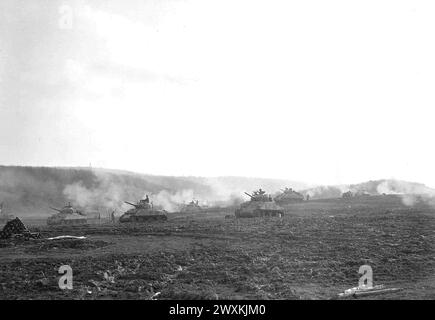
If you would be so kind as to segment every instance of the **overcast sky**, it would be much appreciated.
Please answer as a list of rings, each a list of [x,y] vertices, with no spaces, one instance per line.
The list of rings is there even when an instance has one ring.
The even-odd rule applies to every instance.
[[[0,165],[89,166],[122,169],[152,174],[214,176],[229,175],[283,178],[321,184],[350,183],[381,178],[395,178],[421,182],[435,187],[434,117],[435,93],[435,1],[348,1],[255,1],[249,0],[189,1],[99,0],[95,1],[2,0],[0,6]]]

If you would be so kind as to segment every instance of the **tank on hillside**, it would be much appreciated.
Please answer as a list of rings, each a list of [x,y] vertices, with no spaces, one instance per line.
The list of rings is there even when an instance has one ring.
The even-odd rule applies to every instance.
[[[87,219],[85,214],[79,210],[75,209],[70,202],[61,209],[50,207],[53,210],[58,212],[47,219],[47,225],[53,226],[58,225],[87,225]]]
[[[254,191],[252,195],[245,192],[250,198],[250,201],[245,202],[241,204],[239,208],[235,212],[235,216],[238,218],[244,218],[267,217],[282,217],[284,213],[283,209],[277,204],[275,202],[270,195],[266,194],[262,189],[257,190],[259,191]]]
[[[119,219],[120,223],[131,222],[142,222],[163,221],[167,221],[166,210],[157,210],[153,208],[153,206],[149,202],[148,196],[146,199],[141,200],[136,204],[131,203],[126,201],[124,202],[134,207],[124,213]]]
[[[286,187],[285,189],[281,190],[283,192],[274,198],[274,199],[277,204],[281,205],[285,205],[297,202],[300,202],[304,201],[304,196],[300,193],[296,191],[291,188]]]

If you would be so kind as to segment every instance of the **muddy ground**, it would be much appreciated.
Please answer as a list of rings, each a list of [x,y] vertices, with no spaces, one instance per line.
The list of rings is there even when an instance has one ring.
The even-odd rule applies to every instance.
[[[399,197],[380,196],[349,200],[337,199],[305,202],[288,206],[285,218],[239,219],[224,218],[230,213],[223,211],[210,214],[170,215],[168,222],[147,224],[106,224],[77,227],[52,227],[28,225],[32,231],[41,232],[43,238],[60,235],[86,236],[86,240],[30,240],[0,241],[0,299],[334,299],[339,292],[358,285],[358,268],[366,263],[372,267],[374,283],[403,289],[392,293],[366,297],[370,299],[435,299],[435,210],[421,202],[411,207],[404,206]],[[70,265],[73,271],[73,290],[61,290],[58,285],[59,275],[58,270],[61,265]]]

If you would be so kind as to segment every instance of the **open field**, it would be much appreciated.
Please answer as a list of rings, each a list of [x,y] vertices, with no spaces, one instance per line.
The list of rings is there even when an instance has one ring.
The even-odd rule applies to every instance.
[[[35,221],[23,220],[33,231],[40,231],[43,237],[62,235],[88,236],[86,240],[68,240],[56,241],[36,240],[8,242],[0,240],[0,299],[151,299],[280,299],[330,299],[347,288],[358,286],[358,268],[365,263],[372,267],[374,283],[404,289],[397,292],[370,297],[378,299],[435,299],[435,210],[421,203],[411,207],[404,206],[398,196],[378,196],[350,200],[334,199],[304,202],[288,207],[284,218],[232,219],[225,218],[231,211],[186,216],[170,214],[168,222],[147,224],[106,224],[77,227],[63,227],[49,228]],[[58,267],[69,264],[73,271],[73,290],[62,291],[58,287]]]

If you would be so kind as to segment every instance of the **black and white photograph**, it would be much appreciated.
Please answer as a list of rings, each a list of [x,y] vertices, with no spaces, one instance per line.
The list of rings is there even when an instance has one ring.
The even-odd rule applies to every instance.
[[[304,0],[0,0],[0,300],[149,300],[164,307],[163,314],[176,319],[181,316],[223,318],[227,315],[271,317],[273,307],[266,301],[323,300],[435,300],[435,2],[427,0]]]

